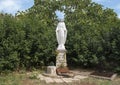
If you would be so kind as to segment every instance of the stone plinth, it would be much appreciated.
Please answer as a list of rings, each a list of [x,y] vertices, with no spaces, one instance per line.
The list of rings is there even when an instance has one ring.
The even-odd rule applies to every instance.
[[[42,75],[52,77],[58,76],[56,74],[56,66],[48,66],[47,68],[47,72]]]
[[[54,66],[48,66],[47,69],[47,74],[54,75],[56,75],[56,67]]]
[[[62,66],[65,67],[67,66],[66,54],[66,50],[57,50],[56,65],[56,68],[58,68]]]
[[[85,79],[89,77],[87,76],[78,75],[71,78],[57,77],[52,77],[44,76],[40,74],[39,74],[37,78],[41,80],[39,81],[42,83],[44,83],[45,85],[81,85],[80,82],[82,79]],[[45,83],[46,83],[47,84],[45,84]],[[71,84],[71,83],[72,83],[73,84]]]

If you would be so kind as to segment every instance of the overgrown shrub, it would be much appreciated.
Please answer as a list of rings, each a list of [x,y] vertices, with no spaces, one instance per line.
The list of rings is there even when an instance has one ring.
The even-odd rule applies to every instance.
[[[56,16],[55,13],[56,10],[60,10],[65,12],[65,21],[68,32],[68,34],[66,44],[68,65],[72,66],[93,67],[97,67],[101,69],[111,69],[115,71],[119,71],[120,65],[120,21],[117,17],[113,10],[106,8],[108,9],[103,9],[101,5],[91,2],[91,0],[83,1],[84,0],[70,1],[66,2],[65,0],[59,1],[47,1],[39,0],[33,7],[29,9],[25,12],[20,12],[18,15],[14,16],[7,14],[0,13],[0,71],[9,70],[16,70],[25,69],[30,70],[33,68],[40,68],[43,66],[47,65],[51,62],[55,62],[56,57],[56,53],[55,51],[57,47],[57,43],[55,35],[55,29],[58,21]]]

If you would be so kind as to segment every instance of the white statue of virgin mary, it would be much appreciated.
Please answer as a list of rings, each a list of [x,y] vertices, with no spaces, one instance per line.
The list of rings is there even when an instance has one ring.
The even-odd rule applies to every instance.
[[[64,45],[66,41],[67,33],[67,31],[64,21],[61,20],[58,24],[56,30],[56,35],[58,43],[58,47],[57,50],[66,50]]]

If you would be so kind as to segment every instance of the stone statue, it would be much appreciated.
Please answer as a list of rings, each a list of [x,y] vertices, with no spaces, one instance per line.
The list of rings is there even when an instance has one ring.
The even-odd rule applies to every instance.
[[[67,33],[66,27],[64,21],[61,20],[58,24],[56,30],[56,35],[58,43],[58,47],[57,50],[66,50],[64,45],[66,41]]]

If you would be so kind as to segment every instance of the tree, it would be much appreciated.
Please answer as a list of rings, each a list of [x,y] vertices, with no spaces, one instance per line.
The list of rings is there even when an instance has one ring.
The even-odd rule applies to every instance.
[[[104,9],[103,8],[102,6],[96,3],[92,2],[90,1],[92,0],[82,1],[84,0],[71,1],[67,1],[67,2],[64,0],[63,2],[65,6],[64,13],[65,11],[65,18],[68,30],[68,36],[67,47],[69,54],[68,52],[69,57],[69,61],[74,62],[75,65],[91,67],[89,66],[99,66],[104,69],[110,66],[108,60],[108,56],[112,55],[111,54],[110,52],[111,48],[111,35],[109,34],[113,31],[110,29],[114,29],[117,22],[117,17],[116,13],[112,10],[108,8]],[[72,64],[71,62],[70,64]],[[104,66],[105,68],[103,68]]]
[[[107,8],[105,9],[99,4],[95,3],[90,0],[73,0],[75,1],[67,0],[35,0],[35,5],[31,8],[27,10],[24,12],[19,12],[14,16],[7,14],[0,13],[0,71],[9,70],[29,69],[29,70],[33,68],[39,68],[44,65],[49,65],[49,62],[53,61],[55,64],[56,54],[55,50],[57,47],[57,41],[55,35],[55,30],[58,21],[55,13],[57,9],[58,10],[63,11],[65,14],[65,22],[67,27],[68,33],[66,44],[67,54],[68,65],[73,66],[92,67],[96,67],[102,69],[113,69],[118,72],[120,71],[120,47],[119,49],[120,43],[120,24],[119,26],[120,21],[117,17],[116,13],[111,9]]]

